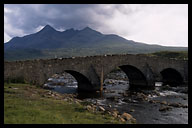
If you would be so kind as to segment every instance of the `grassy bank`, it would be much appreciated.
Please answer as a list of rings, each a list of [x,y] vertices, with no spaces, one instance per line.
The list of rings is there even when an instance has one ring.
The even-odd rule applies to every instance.
[[[62,98],[62,95],[60,95],[60,98],[49,97],[45,97],[44,94],[50,91],[48,90],[42,89],[35,86],[33,86],[26,84],[14,84],[10,83],[10,84],[5,83],[4,86],[4,123],[7,124],[45,124],[43,123],[50,124],[97,124],[116,123],[120,123],[118,120],[113,117],[109,115],[98,112],[96,113],[92,113],[86,110],[81,104],[76,104],[78,103],[64,101]]]
[[[188,59],[188,51],[159,51],[161,52],[157,52],[146,54],[149,56],[160,57],[169,58],[173,58],[182,60],[185,59],[185,60]]]

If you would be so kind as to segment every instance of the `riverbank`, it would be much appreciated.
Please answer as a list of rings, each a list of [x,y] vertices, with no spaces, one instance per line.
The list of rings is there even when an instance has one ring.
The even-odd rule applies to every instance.
[[[15,84],[9,83],[11,84],[4,83],[4,123],[7,124],[64,124],[109,124],[132,123],[135,121],[131,120],[125,120],[129,117],[131,119],[131,115],[126,115],[126,114],[122,115],[121,117],[117,115],[117,117],[113,116],[106,111],[101,107],[91,104],[91,103],[76,99],[73,94],[61,94],[47,90],[34,86],[27,84]]]

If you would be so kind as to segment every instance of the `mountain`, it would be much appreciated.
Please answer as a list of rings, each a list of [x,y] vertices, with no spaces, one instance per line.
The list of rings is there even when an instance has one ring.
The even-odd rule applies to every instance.
[[[130,40],[124,38],[114,34],[110,34],[106,35],[87,27],[81,30],[75,30],[72,28],[62,32],[56,30],[52,27],[50,25],[46,25],[43,29],[36,33],[28,35],[21,37],[14,37],[8,42],[4,44],[4,48],[5,54],[4,56],[5,60],[23,60],[27,59],[46,58],[62,57],[81,56],[94,55],[111,54],[134,53],[132,54],[141,53],[146,53],[160,51],[168,50],[173,51],[185,51],[188,49],[185,47],[168,47],[157,45],[150,45],[143,43],[137,42]]]

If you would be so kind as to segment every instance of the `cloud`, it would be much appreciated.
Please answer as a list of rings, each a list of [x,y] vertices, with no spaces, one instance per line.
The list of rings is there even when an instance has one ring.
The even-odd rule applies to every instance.
[[[11,38],[10,36],[5,33],[4,34],[4,42],[8,42]]]
[[[150,44],[157,44],[171,46],[188,46],[188,5],[184,4],[171,5],[161,4],[157,5],[151,4],[144,5],[136,4],[83,4],[65,4],[61,5],[55,4],[27,4],[29,5],[22,4],[16,5],[18,4],[4,4],[4,37],[7,40],[15,36],[21,36],[39,31],[42,27],[48,24],[52,26],[56,29],[62,31],[70,28],[81,29],[87,26],[106,34],[117,34],[131,40],[138,41]]]
[[[103,28],[103,27],[98,29],[107,33],[115,32],[124,37],[128,39],[131,39],[137,41],[153,44],[169,45],[174,46],[188,46],[188,18],[187,13],[188,9],[186,5],[140,5],[133,7],[129,6],[125,6],[116,10],[110,18],[106,19],[103,20],[104,24],[108,29]],[[103,17],[97,17],[97,19],[101,19]]]

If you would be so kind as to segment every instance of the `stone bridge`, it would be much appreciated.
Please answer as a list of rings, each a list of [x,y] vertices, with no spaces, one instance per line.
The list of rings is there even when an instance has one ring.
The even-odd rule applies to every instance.
[[[39,85],[43,85],[52,75],[66,72],[72,75],[77,80],[78,84],[78,89],[85,91],[93,91],[102,89],[103,82],[106,78],[107,74],[118,67],[125,72],[129,79],[130,87],[153,87],[157,81],[161,81],[165,84],[174,85],[178,84],[181,85],[188,85],[188,60],[180,60],[170,59],[155,57],[151,57],[143,55],[136,55],[126,54],[124,55],[109,55],[101,56],[79,57],[65,58],[32,60],[8,62],[4,62],[4,81],[6,80],[13,79],[22,78],[26,81],[33,84]]]

